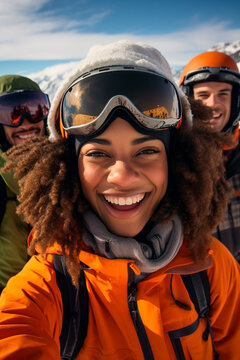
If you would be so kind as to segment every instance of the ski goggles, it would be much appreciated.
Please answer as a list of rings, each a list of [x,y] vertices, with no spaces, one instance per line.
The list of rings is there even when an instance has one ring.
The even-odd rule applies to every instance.
[[[164,129],[175,126],[180,122],[182,115],[182,109],[180,97],[176,86],[167,78],[159,74],[144,68],[129,66],[113,66],[96,69],[83,75],[72,84],[65,93],[62,99],[60,110],[61,125],[68,134],[88,136],[95,133],[101,129],[116,108],[123,108],[128,110],[133,116],[135,120],[141,127],[153,130]]]
[[[23,90],[25,91],[17,91],[9,93],[2,94],[0,97],[0,124],[12,127],[19,127],[26,117],[30,122],[35,123],[45,120],[48,114],[50,106],[48,95],[39,91]]]
[[[226,68],[211,67],[207,67],[201,69],[195,70],[188,73],[185,77],[184,81],[184,85],[188,85],[197,82],[211,81],[215,81],[213,80],[229,83],[238,83],[240,86],[240,73],[234,70],[233,70]]]

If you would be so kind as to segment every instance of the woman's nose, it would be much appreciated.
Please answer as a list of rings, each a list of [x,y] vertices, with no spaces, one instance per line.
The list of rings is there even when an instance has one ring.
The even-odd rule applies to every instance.
[[[123,186],[125,187],[130,185],[135,182],[139,179],[139,175],[137,171],[134,168],[123,161],[116,161],[111,167],[108,176],[108,180],[110,183],[114,183],[116,185]]]

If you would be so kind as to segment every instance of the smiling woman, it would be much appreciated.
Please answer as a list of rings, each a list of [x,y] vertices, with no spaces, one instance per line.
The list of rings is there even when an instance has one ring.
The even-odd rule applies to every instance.
[[[102,134],[82,146],[78,159],[79,174],[83,192],[93,208],[107,226],[109,230],[118,235],[122,236],[133,237],[137,235],[144,227],[162,199],[166,192],[168,180],[168,171],[166,151],[163,142],[155,138],[146,136],[138,132],[125,120],[118,117]]]
[[[222,151],[223,139],[204,128],[192,127],[192,110],[186,97],[174,82],[168,63],[159,51],[149,45],[122,41],[93,48],[58,91],[53,101],[48,119],[50,139],[33,139],[8,151],[9,162],[5,169],[14,171],[20,182],[19,211],[33,227],[29,243],[30,261],[18,275],[10,280],[0,299],[0,358],[17,360],[28,358],[42,360],[70,356],[63,343],[64,321],[71,316],[65,311],[64,298],[71,298],[66,287],[61,298],[54,265],[57,254],[66,260],[66,271],[76,288],[85,278],[86,292],[78,287],[81,298],[87,306],[88,324],[83,346],[70,349],[76,359],[133,359],[146,360],[161,359],[168,360],[177,359],[212,360],[220,354],[222,358],[238,359],[240,328],[238,314],[240,310],[240,281],[238,264],[224,246],[210,235],[223,214],[229,191],[225,178]],[[203,270],[209,283],[211,298],[211,310],[208,318],[199,317],[183,281],[183,275],[202,274]],[[198,115],[206,114],[206,109],[198,103]],[[80,310],[78,296],[73,312]],[[78,340],[71,336],[70,346]]]

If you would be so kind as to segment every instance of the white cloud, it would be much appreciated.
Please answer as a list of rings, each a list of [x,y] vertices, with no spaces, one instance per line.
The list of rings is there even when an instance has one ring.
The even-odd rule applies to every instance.
[[[105,44],[117,40],[125,38],[136,41],[142,41],[147,42],[158,48],[167,58],[170,63],[182,65],[193,56],[202,51],[203,51],[220,42],[233,42],[240,39],[240,27],[237,29],[228,29],[228,23],[219,23],[215,21],[206,23],[168,34],[144,35],[136,35],[128,33],[117,34],[111,35],[103,33],[81,33],[77,28],[94,24],[103,19],[110,12],[104,12],[97,14],[87,14],[78,21],[74,20],[69,21],[62,16],[54,16],[54,12],[41,12],[42,8],[49,0],[9,0],[6,2],[0,1],[0,60],[20,60],[63,59],[79,59],[85,56],[90,46],[100,43]]]

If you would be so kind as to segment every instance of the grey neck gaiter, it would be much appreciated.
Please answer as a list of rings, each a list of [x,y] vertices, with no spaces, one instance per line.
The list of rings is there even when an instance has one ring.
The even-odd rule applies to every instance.
[[[91,251],[103,257],[111,259],[133,259],[142,273],[150,274],[167,265],[177,254],[183,240],[183,231],[181,222],[179,217],[176,214],[171,221],[167,224],[154,223],[152,227],[145,237],[143,242],[137,240],[133,238],[121,237],[110,233],[106,227],[93,211],[89,210],[84,213],[85,226],[87,230],[84,235],[84,242]]]

